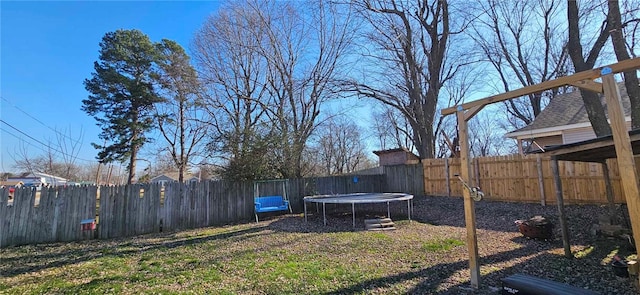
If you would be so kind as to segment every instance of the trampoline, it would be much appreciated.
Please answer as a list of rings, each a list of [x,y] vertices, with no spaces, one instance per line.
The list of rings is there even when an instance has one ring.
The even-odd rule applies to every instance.
[[[408,219],[411,220],[411,204],[413,197],[413,195],[402,193],[354,193],[350,194],[320,195],[308,196],[304,197],[304,210],[305,222],[307,222],[307,203],[311,203],[322,204],[324,226],[327,222],[325,207],[327,203],[332,204],[351,204],[352,212],[353,225],[355,228],[355,204],[387,203],[387,217],[390,217],[390,210],[389,203],[403,201],[407,201]]]

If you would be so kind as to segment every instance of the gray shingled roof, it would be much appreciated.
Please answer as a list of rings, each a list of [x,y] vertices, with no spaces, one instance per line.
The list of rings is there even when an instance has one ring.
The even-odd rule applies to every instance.
[[[559,95],[552,99],[550,102],[531,124],[522,128],[511,132],[529,131],[546,128],[582,123],[589,122],[588,116],[585,109],[579,89],[568,93]],[[630,116],[630,106],[629,99],[623,82],[618,83],[623,104],[623,108],[626,116]],[[601,94],[601,99],[604,105],[604,96]]]

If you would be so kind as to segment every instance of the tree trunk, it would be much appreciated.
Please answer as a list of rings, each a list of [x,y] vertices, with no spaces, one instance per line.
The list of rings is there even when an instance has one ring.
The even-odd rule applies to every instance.
[[[180,139],[180,151],[178,167],[179,171],[179,178],[178,180],[180,184],[184,183],[184,173],[186,164],[185,145],[185,117],[184,113],[185,109],[185,98],[180,96],[179,107],[179,121],[180,135],[179,133]]]
[[[618,61],[628,60],[630,57],[625,44],[625,39],[623,35],[620,10],[618,1],[608,1],[608,18],[611,28],[611,41]],[[631,109],[632,129],[636,129],[640,128],[640,82],[639,82],[636,69],[623,73],[626,90],[629,97]]]
[[[608,24],[600,33],[600,35],[590,51],[589,55],[586,61],[583,55],[583,50],[580,37],[580,33],[577,1],[568,0],[568,26],[569,30],[568,51],[574,66],[575,72],[579,72],[592,69],[608,35]],[[587,90],[580,89],[584,104],[590,121],[595,134],[599,137],[611,134],[611,129],[608,123],[602,103],[598,94]]]
[[[604,136],[612,134],[611,129],[606,116],[599,94],[585,89],[579,89],[590,121],[593,129],[595,133],[598,137]]]
[[[132,142],[131,146],[130,161],[128,169],[129,167],[129,173],[128,177],[127,184],[133,184],[133,183],[135,179],[136,163],[137,159],[136,160],[138,147],[135,142],[137,138],[137,131],[135,130],[134,129],[131,141]]]

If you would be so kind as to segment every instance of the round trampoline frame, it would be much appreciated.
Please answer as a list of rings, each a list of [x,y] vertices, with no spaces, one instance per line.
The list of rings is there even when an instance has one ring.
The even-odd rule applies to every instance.
[[[350,194],[320,195],[308,196],[304,196],[304,212],[305,222],[307,222],[307,203],[311,203],[322,204],[323,216],[323,220],[325,227],[327,223],[326,212],[326,204],[351,204],[352,211],[353,227],[355,227],[355,221],[356,217],[355,212],[355,204],[387,203],[387,217],[390,217],[390,208],[389,204],[392,202],[407,201],[408,218],[411,222],[412,200],[414,196],[410,194],[400,193],[352,193]]]

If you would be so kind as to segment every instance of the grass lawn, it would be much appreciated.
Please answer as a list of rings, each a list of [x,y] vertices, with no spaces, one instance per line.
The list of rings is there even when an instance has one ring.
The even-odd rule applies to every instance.
[[[15,293],[58,293],[87,294],[128,293],[179,293],[183,292],[229,294],[263,293],[274,294],[324,293],[339,290],[357,290],[361,282],[380,280],[400,272],[409,274],[427,266],[429,261],[447,261],[447,251],[462,251],[464,243],[458,237],[440,241],[418,241],[409,236],[394,233],[366,232],[304,233],[272,231],[265,223],[187,231],[166,235],[148,236],[126,240],[16,247],[3,252],[3,263],[21,262],[0,283],[0,292]],[[405,292],[406,285],[379,286],[386,292]],[[427,226],[416,222],[410,223],[402,221],[397,226],[407,229]]]
[[[573,277],[594,273],[591,267],[600,271],[595,275],[603,280],[616,280],[602,264],[612,247],[606,240],[572,246],[576,254],[574,259],[562,259],[562,243],[557,241],[547,242],[523,239],[512,224],[505,225],[505,229],[493,228],[484,223],[485,214],[478,208],[478,236],[481,258],[482,289],[476,290],[469,289],[469,274],[461,202],[453,201],[444,208],[457,215],[455,223],[449,215],[437,215],[433,208],[420,210],[420,201],[416,201],[415,221],[395,219],[397,230],[382,232],[365,231],[361,228],[352,229],[350,215],[331,215],[328,226],[323,226],[319,217],[312,217],[305,225],[302,215],[288,215],[270,218],[263,222],[149,235],[132,238],[23,246],[0,249],[0,294],[174,294],[181,293],[204,294],[489,294],[499,294],[499,279],[509,274],[522,272],[534,275],[548,274],[557,280],[560,275],[570,284],[583,282]],[[618,294],[630,294],[627,282],[613,282],[620,286]],[[594,286],[607,290],[611,287],[594,281]],[[496,219],[495,213],[489,213],[485,218]]]

